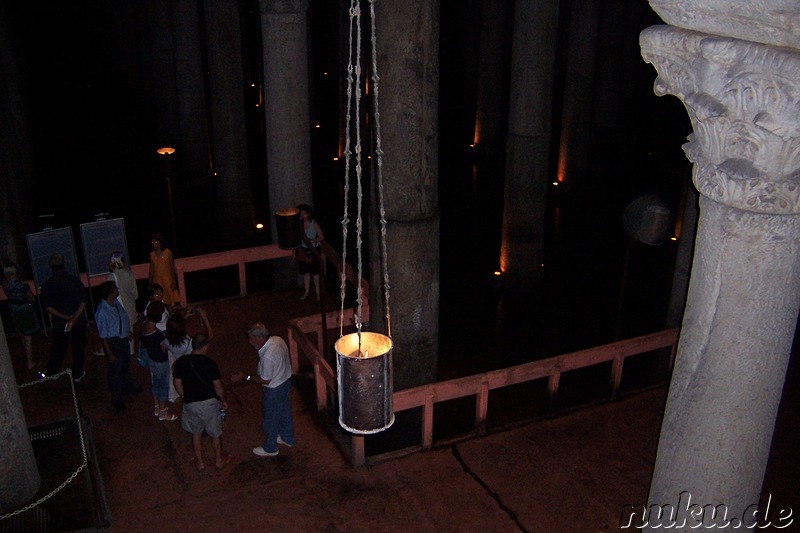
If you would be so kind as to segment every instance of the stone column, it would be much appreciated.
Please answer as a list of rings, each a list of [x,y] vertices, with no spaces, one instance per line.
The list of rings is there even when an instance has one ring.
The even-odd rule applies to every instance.
[[[157,136],[153,138],[154,158],[156,147],[169,146],[176,148],[176,153],[157,167],[157,189],[165,204],[159,211],[166,221],[167,205],[164,168],[160,165],[169,164],[176,222],[191,225],[191,231],[177,231],[180,235],[180,251],[189,256],[189,251],[204,247],[219,228],[215,216],[196,217],[196,213],[212,213],[217,209],[212,168],[211,142],[209,129],[210,111],[206,104],[209,99],[205,60],[205,39],[204,8],[195,0],[178,0],[174,2],[154,2],[149,4],[149,17],[151,52],[149,67],[155,92],[154,102]]]
[[[216,184],[215,191],[217,202],[218,236],[229,246],[235,247],[247,244],[254,227],[252,191],[244,105],[244,81],[239,6],[239,2],[232,0],[213,0],[205,2],[205,22],[209,78],[210,108],[212,123],[212,153]]]
[[[797,174],[800,163],[800,83],[800,38],[789,25],[800,16],[800,5],[779,0],[765,3],[758,10],[747,0],[718,2],[650,0],[663,20],[692,27],[656,26],[643,31],[640,40],[643,57],[657,69],[656,94],[673,94],[685,103],[694,131],[684,151],[694,164],[693,180],[701,195],[697,240],[685,315],[648,499],[649,505],[673,505],[679,510],[680,493],[688,492],[697,506],[725,504],[730,517],[741,518],[748,507],[758,503],[800,304],[800,191]],[[671,525],[678,531],[694,531],[691,517],[683,525],[684,512],[676,525],[652,516],[649,525],[655,532]],[[724,33],[725,37],[690,30]]]
[[[0,320],[0,429],[0,477],[3,481],[0,485],[0,514],[11,512],[25,506],[36,494],[41,482],[19,395],[3,325]]]
[[[505,36],[508,26],[507,21],[510,11],[505,0],[483,0],[481,4],[481,18],[478,76],[476,103],[476,114],[473,140],[479,155],[491,157],[502,155],[503,139],[503,127],[502,120],[504,104],[503,91],[507,90],[507,79],[503,71],[507,65],[501,58],[507,57],[508,51],[504,45],[507,40]]]
[[[11,37],[6,3],[0,3],[0,117],[0,141],[4,148],[0,153],[0,181],[3,185],[3,192],[0,197],[0,257],[17,263],[22,276],[29,276],[31,271],[28,267],[25,234],[35,229],[36,215],[46,213],[47,206],[39,205],[33,171],[34,161],[28,115],[22,90],[20,71],[22,65],[18,64]]]
[[[394,343],[393,356],[395,389],[403,389],[435,381],[438,361],[439,265],[438,162],[437,154],[439,1],[435,0],[405,0],[401,2],[376,2],[376,12],[381,131],[382,135],[384,194],[387,223],[388,272],[390,280],[391,332]],[[370,299],[370,318],[373,331],[385,333],[382,297]],[[372,253],[371,286],[375,291],[382,287],[377,253]],[[371,231],[371,239],[375,242],[377,231]]]
[[[307,0],[260,0],[262,31],[268,183],[270,214],[279,208],[296,206],[301,203],[314,204],[311,175],[307,33],[306,13],[308,4]],[[272,229],[272,242],[278,242],[273,220]]]
[[[588,171],[592,129],[592,111],[594,100],[595,71],[598,41],[598,29],[602,2],[595,0],[582,0],[571,4],[569,38],[562,114],[557,177],[561,187],[586,194],[588,185],[594,181],[594,173],[590,176]]]
[[[510,288],[528,289],[534,287],[540,278],[543,258],[544,227],[550,148],[553,71],[558,13],[558,0],[518,0],[515,5],[513,37],[509,118],[500,265],[505,285]]]

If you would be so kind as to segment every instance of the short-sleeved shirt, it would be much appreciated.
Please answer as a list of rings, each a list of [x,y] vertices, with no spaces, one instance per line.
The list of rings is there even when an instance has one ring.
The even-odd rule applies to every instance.
[[[163,333],[156,328],[152,333],[148,334],[141,333],[141,342],[145,347],[147,351],[149,359],[155,362],[165,362],[169,359],[167,353],[164,349],[162,344],[165,339],[165,337]]]
[[[3,283],[3,288],[6,294],[9,304],[16,306],[28,306],[30,302],[29,298],[30,288],[27,283],[22,282],[18,279],[12,279]]]
[[[173,378],[181,380],[183,387],[183,399],[184,403],[198,402],[217,397],[216,392],[213,386],[213,381],[222,379],[217,363],[205,355],[193,353],[179,358],[173,365]]]
[[[270,388],[276,388],[292,377],[292,373],[291,362],[287,345],[281,337],[271,336],[258,351],[259,355],[258,373],[262,380],[270,380],[270,383],[262,386]]]
[[[131,330],[130,322],[127,314],[119,301],[115,299],[113,305],[108,304],[107,300],[101,300],[95,312],[95,321],[98,332],[98,336],[105,339],[118,337],[119,338],[127,338]]]
[[[45,309],[49,307],[67,315],[73,315],[80,305],[87,302],[87,296],[86,289],[80,279],[73,275],[64,271],[54,271],[53,275],[43,283],[41,291],[41,299],[42,305]],[[66,320],[52,314],[53,331],[63,331],[66,324]],[[85,324],[85,318],[82,313],[75,324],[80,325]]]

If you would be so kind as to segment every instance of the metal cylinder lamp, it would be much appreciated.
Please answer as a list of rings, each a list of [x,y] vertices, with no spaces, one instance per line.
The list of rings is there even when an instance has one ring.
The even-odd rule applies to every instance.
[[[297,248],[302,244],[303,226],[300,216],[300,211],[296,208],[293,207],[289,208],[282,208],[275,211],[276,231],[278,239],[278,246],[282,249],[292,249]]]
[[[393,391],[392,378],[392,340],[388,336],[371,332],[362,332],[345,335],[339,338],[335,345],[337,357],[337,371],[339,410],[339,423],[347,431],[358,434],[368,434],[380,432],[391,426],[394,421],[392,398]]]

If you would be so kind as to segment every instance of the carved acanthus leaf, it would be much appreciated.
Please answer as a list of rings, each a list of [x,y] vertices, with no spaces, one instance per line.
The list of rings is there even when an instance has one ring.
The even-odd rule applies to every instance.
[[[701,193],[728,205],[756,212],[783,213],[800,213],[800,74],[800,52],[658,25],[643,31],[640,40],[643,57],[656,68],[658,75],[655,86],[655,94],[673,94],[684,102],[694,129],[684,149],[689,159],[695,163],[694,181]]]

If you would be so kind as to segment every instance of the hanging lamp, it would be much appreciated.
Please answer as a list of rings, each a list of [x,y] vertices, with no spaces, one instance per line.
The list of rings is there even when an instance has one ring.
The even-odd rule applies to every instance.
[[[276,230],[279,248],[286,250],[298,248],[302,245],[302,238],[304,230],[299,209],[292,207],[287,208],[281,208],[275,211]]]
[[[374,0],[370,0],[373,118],[375,141],[377,196],[380,218],[380,235],[381,267],[386,315],[386,335],[362,330],[362,228],[362,156],[360,123],[361,79],[361,0],[351,0],[349,11],[349,50],[347,72],[347,97],[344,156],[345,169],[342,264],[346,261],[347,242],[349,221],[349,198],[351,159],[355,161],[357,212],[355,224],[357,260],[357,303],[354,315],[356,333],[343,334],[346,276],[342,268],[340,284],[340,337],[335,344],[337,360],[337,377],[339,404],[339,423],[347,431],[358,434],[377,433],[390,427],[394,421],[392,401],[393,388],[392,377],[392,347],[389,306],[389,290],[386,243],[386,223],[383,199],[382,156],[378,99],[379,91],[379,78],[377,70]],[[355,131],[354,155],[351,151],[351,122]]]

